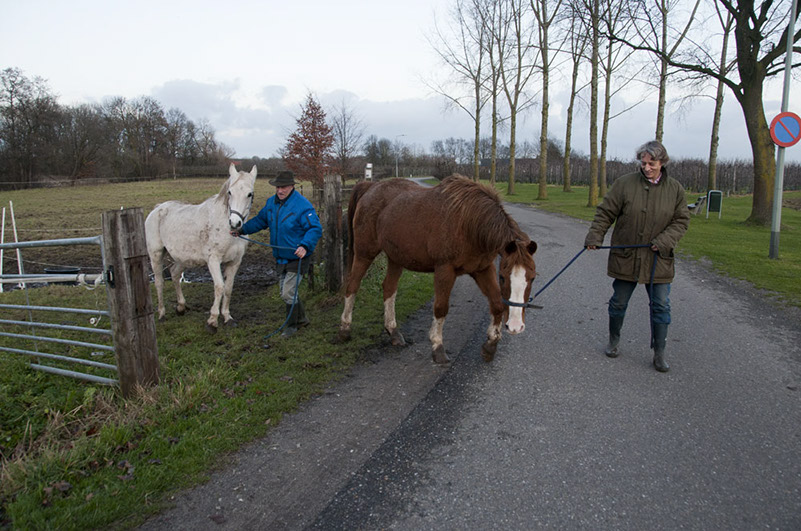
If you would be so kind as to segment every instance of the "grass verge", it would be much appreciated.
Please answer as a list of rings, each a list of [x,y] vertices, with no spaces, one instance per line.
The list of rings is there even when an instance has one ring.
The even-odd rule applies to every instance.
[[[209,335],[205,330],[206,310],[214,297],[211,284],[190,283],[183,288],[190,308],[197,309],[179,317],[168,311],[167,320],[157,325],[161,378],[160,386],[144,390],[134,399],[122,400],[115,389],[31,370],[22,355],[0,353],[0,485],[0,527],[19,529],[78,529],[133,526],[163,507],[170,493],[203,481],[210,469],[225,463],[225,456],[248,441],[261,436],[304,401],[332,384],[357,362],[366,348],[380,342],[384,333],[380,284],[386,266],[378,260],[365,278],[354,313],[353,340],[341,345],[331,345],[341,314],[341,297],[302,287],[307,313],[313,324],[292,338],[264,337],[282,325],[285,308],[274,287],[261,290],[235,283],[231,309],[240,326]],[[92,235],[104,210],[140,204],[147,213],[158,201],[177,196],[197,203],[219,190],[220,180],[194,180],[182,182],[137,183],[12,193],[18,227],[26,240]],[[81,287],[51,286],[0,294],[2,303],[106,309],[106,295],[102,288],[91,292]],[[405,272],[400,281],[397,316],[403,321],[432,297],[431,276]],[[65,354],[89,358],[93,355],[82,347],[67,347]],[[28,313],[3,310],[3,318],[25,320]],[[271,191],[264,181],[257,191],[257,206]],[[86,326],[86,317],[66,317],[61,322]],[[175,299],[169,281],[165,291],[168,302]],[[69,263],[81,260],[82,254],[74,254]],[[6,346],[15,340],[0,338]]]

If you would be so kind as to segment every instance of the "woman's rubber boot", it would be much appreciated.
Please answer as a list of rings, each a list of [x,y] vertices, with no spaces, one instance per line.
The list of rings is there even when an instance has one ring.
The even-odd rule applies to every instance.
[[[623,324],[624,318],[623,316],[613,316],[609,315],[609,343],[604,351],[606,355],[611,358],[615,358],[619,356],[618,345],[619,345],[621,329]]]
[[[284,329],[281,335],[284,337],[290,337],[296,333],[298,329],[298,308],[297,304],[293,306],[292,304],[286,304],[286,311],[288,318]]]
[[[663,373],[669,371],[669,366],[665,358],[666,338],[667,338],[668,324],[653,323],[653,333],[652,346],[654,353],[653,364],[656,370]]]

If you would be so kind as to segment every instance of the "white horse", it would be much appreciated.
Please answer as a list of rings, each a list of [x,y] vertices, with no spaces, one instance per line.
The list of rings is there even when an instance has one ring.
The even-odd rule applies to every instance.
[[[247,246],[247,241],[231,236],[230,230],[240,228],[249,215],[252,202],[257,169],[255,164],[250,172],[237,172],[233,163],[229,167],[230,176],[218,194],[195,206],[178,201],[167,201],[156,206],[145,221],[147,246],[157,290],[159,321],[165,319],[165,309],[163,301],[163,288],[164,284],[162,262],[166,251],[175,263],[169,268],[177,294],[176,312],[181,315],[186,311],[186,302],[182,292],[180,280],[182,272],[188,267],[207,265],[214,283],[214,300],[207,323],[208,330],[216,333],[220,312],[224,319],[224,324],[234,324],[229,309],[233,283]]]

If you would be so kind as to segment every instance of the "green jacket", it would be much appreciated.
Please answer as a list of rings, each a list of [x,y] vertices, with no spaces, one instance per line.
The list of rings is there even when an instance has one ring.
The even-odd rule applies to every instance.
[[[614,223],[611,246],[622,246],[646,244],[656,245],[659,250],[657,263],[653,279],[654,283],[671,283],[675,275],[674,260],[674,249],[688,228],[690,217],[682,184],[667,175],[667,169],[663,166],[661,179],[657,185],[651,184],[640,171],[622,176],[615,181],[602,202],[597,208],[595,216],[585,240],[585,246],[601,246],[608,228]],[[610,249],[607,273],[613,278],[641,283],[650,283],[651,271],[655,253],[648,247],[635,248]]]

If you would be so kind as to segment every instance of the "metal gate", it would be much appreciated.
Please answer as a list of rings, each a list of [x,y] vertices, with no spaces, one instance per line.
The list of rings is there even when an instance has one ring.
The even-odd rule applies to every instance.
[[[87,366],[117,372],[117,365],[80,357],[65,355],[57,350],[58,346],[78,347],[89,349],[89,358],[99,352],[114,353],[110,323],[110,313],[106,310],[82,308],[8,304],[0,304],[0,310],[27,312],[28,320],[0,318],[0,337],[12,338],[22,348],[0,345],[0,350],[33,358],[29,366],[33,369],[108,385],[116,385],[119,381],[113,377],[108,377],[55,367],[47,364],[47,360],[69,364]],[[105,287],[104,274],[56,273],[49,272],[44,274],[0,274],[0,282],[4,284],[19,284],[22,290],[31,289],[29,284],[44,283],[72,283],[96,289],[101,284]],[[89,245],[99,246],[103,264],[103,271],[107,271],[102,244],[102,236],[76,238],[0,244],[0,250],[60,246]],[[102,322],[109,323],[109,328],[70,325],[45,320],[47,316],[57,317],[66,314],[78,314],[88,316],[92,324]],[[53,331],[67,331],[78,332],[88,340],[59,338],[48,334]],[[26,328],[28,333],[18,333]],[[18,330],[13,333],[6,330]]]
[[[144,216],[140,207],[105,212],[102,217],[102,236],[0,244],[0,250],[55,246],[99,245],[103,267],[101,274],[59,273],[25,274],[23,269],[16,275],[0,274],[0,282],[26,285],[38,282],[71,282],[93,289],[103,285],[107,302],[107,310],[98,309],[31,305],[27,290],[24,304],[0,304],[0,315],[27,313],[27,318],[0,319],[0,340],[0,351],[32,357],[31,368],[51,373],[87,380],[106,385],[119,385],[124,397],[131,396],[139,386],[153,385],[159,381],[159,370],[154,317],[147,272],[147,257],[144,232]],[[45,321],[42,315],[70,315],[91,316],[90,326]],[[56,367],[46,361],[79,365],[116,372],[117,378]],[[54,352],[59,346],[65,349],[89,349],[88,354],[82,357],[66,355],[62,352]],[[93,353],[114,353],[115,364],[91,360]],[[97,326],[104,316],[109,328]],[[67,338],[57,337],[59,333],[71,336]]]

